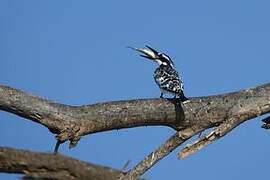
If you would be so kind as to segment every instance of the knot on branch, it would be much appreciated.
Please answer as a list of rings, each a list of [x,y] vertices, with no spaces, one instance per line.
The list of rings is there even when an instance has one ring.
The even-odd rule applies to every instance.
[[[76,125],[69,125],[71,126],[67,126],[57,135],[55,137],[57,141],[54,152],[57,153],[59,146],[63,143],[68,140],[70,141],[69,148],[72,148],[76,146],[80,139],[82,134],[81,135],[81,130],[80,126]]]

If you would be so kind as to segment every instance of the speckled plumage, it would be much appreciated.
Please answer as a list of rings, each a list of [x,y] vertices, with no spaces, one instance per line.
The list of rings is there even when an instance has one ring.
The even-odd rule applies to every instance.
[[[162,93],[170,93],[176,96],[181,97],[183,96],[183,84],[181,79],[179,76],[177,71],[170,66],[168,65],[161,65],[155,70],[154,75],[154,77],[155,81],[159,87]]]

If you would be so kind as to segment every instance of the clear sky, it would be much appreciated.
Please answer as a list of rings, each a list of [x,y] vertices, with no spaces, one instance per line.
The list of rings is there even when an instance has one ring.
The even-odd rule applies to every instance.
[[[255,86],[269,81],[270,53],[270,1],[264,1],[226,0],[228,1],[200,0],[187,1],[179,0],[172,1],[148,0],[128,0],[70,1],[66,0],[52,1],[30,0],[26,1],[0,0],[0,83],[63,103],[79,105],[118,100],[159,97],[159,90],[154,82],[152,74],[157,65],[140,57],[125,46],[141,47],[149,45],[170,55],[175,62],[177,70],[182,74],[185,85],[186,96],[204,96],[234,91]],[[270,147],[269,132],[260,128],[261,117],[243,124],[225,137],[184,160],[178,160],[176,156],[179,148],[147,172],[143,177],[151,180],[178,179],[196,180],[201,179],[215,180],[240,179],[250,180],[259,179],[269,179],[269,153]],[[100,133],[83,137],[76,148],[69,150],[67,143],[60,147],[60,153],[86,161],[105,165],[121,169],[127,160],[131,160],[130,168],[164,142],[174,131],[166,127],[149,127],[145,127]],[[37,151],[51,152],[55,143],[54,136],[46,129],[40,125],[5,112],[0,112],[0,145]],[[20,175],[0,174],[0,179],[14,179]]]

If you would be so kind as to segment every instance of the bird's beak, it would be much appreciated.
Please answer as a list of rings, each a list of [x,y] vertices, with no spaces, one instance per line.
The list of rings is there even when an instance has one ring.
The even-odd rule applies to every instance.
[[[159,58],[158,53],[157,51],[152,48],[148,46],[145,46],[149,49],[144,48],[140,48],[128,47],[129,48],[142,53],[143,54],[139,56],[141,56],[149,59],[154,60]]]

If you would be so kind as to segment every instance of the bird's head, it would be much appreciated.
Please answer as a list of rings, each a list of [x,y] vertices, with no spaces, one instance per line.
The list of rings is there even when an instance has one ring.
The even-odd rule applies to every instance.
[[[174,64],[170,57],[164,53],[161,53],[152,48],[148,46],[147,47],[146,45],[147,49],[145,48],[141,48],[127,47],[132,49],[134,50],[143,53],[140,56],[144,57],[157,62],[160,65],[168,66],[173,67],[174,65]]]

